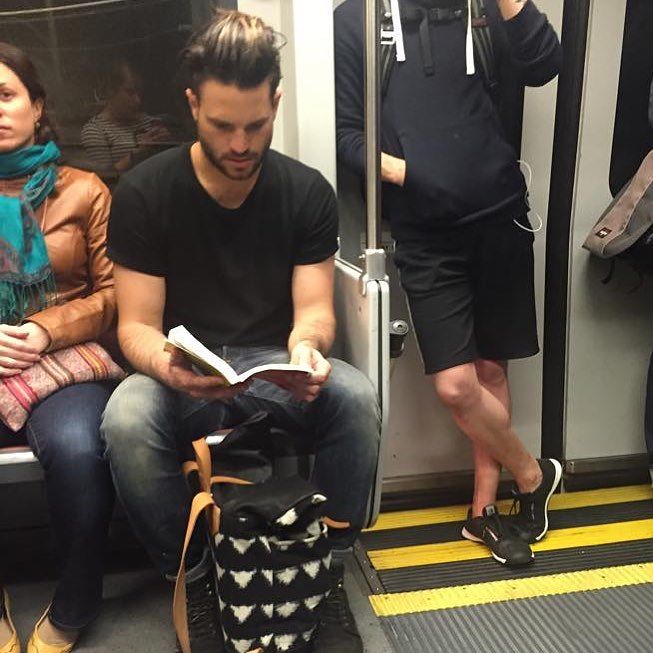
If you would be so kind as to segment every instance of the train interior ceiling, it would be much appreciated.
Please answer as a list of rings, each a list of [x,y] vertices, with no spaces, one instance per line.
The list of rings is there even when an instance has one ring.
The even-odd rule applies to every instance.
[[[372,246],[361,183],[337,162],[336,150],[333,12],[342,0],[5,0],[0,5],[0,39],[23,48],[34,60],[47,87],[51,115],[66,163],[96,172],[112,188],[118,179],[116,169],[90,138],[92,123],[111,101],[148,118],[144,130],[155,127],[159,136],[136,153],[137,160],[195,137],[177,71],[178,54],[192,32],[210,17],[214,5],[259,15],[288,39],[282,51],[283,95],[272,147],[320,170],[338,192],[340,235],[336,287],[339,328],[336,352],[367,373],[376,388],[384,415],[382,452],[367,528],[347,561],[346,589],[367,651],[414,653],[425,651],[565,652],[650,651],[653,635],[649,609],[653,599],[653,494],[644,434],[647,375],[652,346],[653,288],[649,277],[618,261],[613,269],[581,248],[588,232],[653,147],[653,2],[649,0],[535,0],[561,38],[564,55],[560,76],[545,86],[506,93],[500,102],[504,128],[529,178],[531,224],[543,223],[534,240],[539,355],[509,364],[514,428],[534,456],[563,460],[562,490],[552,498],[549,537],[534,545],[535,562],[524,570],[509,570],[490,558],[485,547],[460,538],[473,486],[472,450],[436,397],[425,375],[413,331],[401,331],[411,321],[391,254],[394,245],[385,219]],[[56,580],[56,555],[52,545],[42,471],[30,451],[0,441],[0,557],[18,631],[26,635],[45,607]],[[112,522],[103,612],[75,647],[80,651],[173,651],[170,584],[158,577],[118,505]],[[362,278],[369,248],[385,250],[383,275]],[[505,474],[500,485],[501,509],[511,509],[511,479]]]

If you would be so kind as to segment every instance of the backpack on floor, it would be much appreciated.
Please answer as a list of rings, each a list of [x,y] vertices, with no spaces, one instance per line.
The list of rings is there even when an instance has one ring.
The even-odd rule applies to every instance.
[[[330,549],[323,520],[326,498],[309,482],[297,476],[253,482],[228,476],[211,476],[211,458],[205,439],[193,443],[197,461],[186,466],[198,470],[202,491],[194,497],[175,592],[173,613],[178,638],[184,653],[190,653],[186,608],[185,579],[185,554],[199,514],[207,513],[216,568],[219,615],[226,653],[258,651],[269,653],[299,653],[309,650],[318,626],[319,607],[330,591]],[[263,413],[233,430],[215,450],[218,457],[232,450],[255,450],[262,461],[273,439]]]
[[[592,254],[603,259],[611,259],[613,263],[610,273],[604,282],[611,280],[615,257],[618,257],[628,262],[640,274],[650,274],[653,270],[653,150],[646,157],[635,175],[623,188],[610,204],[591,230],[582,246]]]

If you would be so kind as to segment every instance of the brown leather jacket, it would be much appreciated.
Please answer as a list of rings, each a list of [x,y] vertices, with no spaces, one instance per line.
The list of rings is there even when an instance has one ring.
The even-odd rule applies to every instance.
[[[116,307],[111,263],[106,254],[106,235],[110,201],[110,192],[95,174],[62,165],[54,191],[39,208],[35,216],[43,233],[57,284],[58,304],[32,315],[28,319],[44,328],[51,337],[50,351],[85,341],[97,339],[114,325]],[[0,180],[0,194],[17,195],[27,179]]]

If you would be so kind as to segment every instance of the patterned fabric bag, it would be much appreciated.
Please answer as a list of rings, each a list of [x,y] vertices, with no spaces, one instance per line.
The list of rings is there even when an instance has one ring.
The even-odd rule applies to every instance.
[[[202,492],[198,493],[193,502],[175,594],[174,615],[178,638],[184,653],[191,653],[186,620],[184,574],[186,549],[199,514],[206,511],[212,538],[217,577],[220,619],[227,653],[258,651],[269,653],[298,653],[309,650],[318,622],[318,608],[328,594],[330,587],[330,549],[326,535],[326,526],[322,521],[326,499],[307,481],[298,477],[273,478],[257,483],[226,476],[210,476],[210,455],[204,439],[194,443]],[[264,421],[255,420],[255,424],[235,429],[218,448],[218,455],[233,448],[242,448],[247,440],[251,446],[256,439],[264,447],[273,440]]]
[[[43,355],[39,361],[17,375],[0,378],[0,420],[14,431],[18,431],[24,426],[34,407],[53,393],[67,386],[79,383],[109,380],[123,380],[125,372],[116,364],[106,350],[96,342],[86,342]]]

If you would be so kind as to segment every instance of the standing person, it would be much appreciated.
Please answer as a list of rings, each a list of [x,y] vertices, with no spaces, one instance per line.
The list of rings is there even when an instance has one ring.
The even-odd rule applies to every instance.
[[[335,334],[333,287],[338,224],[334,191],[319,172],[270,149],[280,94],[278,87],[281,76],[277,35],[259,19],[236,11],[219,11],[215,20],[192,38],[182,57],[188,85],[186,94],[197,129],[197,140],[153,157],[125,174],[115,190],[109,229],[109,256],[114,260],[119,317],[119,341],[126,356],[138,372],[121,384],[107,406],[102,428],[117,490],[133,526],[161,573],[172,580],[177,573],[191,499],[180,465],[179,448],[217,428],[236,424],[259,411],[267,411],[274,425],[303,434],[315,444],[314,482],[328,498],[327,513],[333,519],[330,535],[333,546],[332,589],[314,647],[318,653],[357,653],[363,650],[343,589],[343,555],[352,545],[364,523],[370,489],[377,464],[380,430],[379,410],[373,386],[361,372],[339,360],[326,358]],[[165,332],[181,323],[240,372],[262,363],[289,362],[307,364],[315,371],[310,377],[285,389],[261,380],[224,388],[218,378],[197,376],[181,355],[164,352]],[[215,651],[221,642],[210,558],[204,539],[195,538],[188,554],[187,612],[193,651]]]
[[[41,354],[98,338],[111,328],[116,313],[111,263],[106,256],[106,230],[110,199],[108,191],[96,175],[56,164],[60,154],[53,141],[45,107],[45,93],[32,63],[24,52],[8,44],[0,43],[0,272],[0,380],[14,376],[39,361]],[[107,381],[74,384],[52,393],[33,409],[24,427],[16,433],[0,422],[0,443],[28,443],[43,466],[52,525],[60,560],[60,577],[51,603],[37,624],[28,643],[27,653],[66,653],[72,649],[80,631],[93,620],[100,610],[105,546],[114,497],[111,477],[99,434],[100,418],[113,387]],[[0,590],[0,653],[19,653],[20,645],[10,617],[6,592]]]
[[[527,190],[513,149],[507,142],[477,55],[472,46],[471,0],[399,0],[400,17],[406,60],[394,63],[382,105],[382,152],[383,208],[396,242],[395,260],[407,298],[426,373],[431,377],[436,394],[449,410],[457,425],[473,442],[475,481],[473,504],[461,534],[468,539],[485,543],[499,562],[515,566],[529,563],[533,556],[527,543],[542,539],[548,528],[547,505],[561,478],[561,464],[555,460],[536,460],[525,448],[512,428],[507,360],[535,355],[538,351],[533,278],[533,237],[527,217]],[[531,0],[485,0],[497,70],[524,85],[541,86],[557,76],[562,50],[553,29]],[[337,123],[339,160],[362,175],[364,164],[363,36],[364,6],[363,0],[347,0],[335,11]],[[500,518],[494,505],[502,465],[512,473],[518,486],[519,514],[514,523]]]

